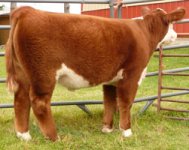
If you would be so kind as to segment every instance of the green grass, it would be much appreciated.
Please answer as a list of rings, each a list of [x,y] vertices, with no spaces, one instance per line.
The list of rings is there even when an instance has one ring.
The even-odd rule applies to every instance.
[[[165,112],[157,113],[156,107],[150,107],[146,112],[141,115],[137,112],[145,105],[145,102],[134,104],[132,110],[132,129],[134,134],[131,138],[123,139],[118,129],[119,119],[119,115],[116,114],[114,123],[115,131],[109,135],[101,133],[103,110],[103,105],[92,105],[88,106],[93,115],[89,116],[82,111],[76,106],[66,106],[52,107],[53,115],[55,119],[59,136],[60,136],[61,140],[57,142],[52,142],[45,140],[36,124],[36,119],[31,112],[30,127],[30,132],[33,138],[30,142],[23,142],[16,138],[13,123],[14,113],[13,109],[0,109],[0,150],[16,150],[25,149],[34,150],[38,149],[42,150],[59,149],[89,150],[87,149],[108,150],[145,150],[143,149],[150,150],[184,150],[189,149],[189,145],[188,141],[189,137],[189,121],[179,121],[167,119],[164,117],[174,115],[187,117],[188,114],[182,113]],[[52,101],[62,101],[85,100],[102,100],[102,90],[101,86],[88,89],[82,89],[75,92],[70,92],[58,85],[57,85],[53,95]],[[151,95],[157,95],[157,77],[149,77],[144,80],[137,93],[137,97],[143,97]],[[189,63],[188,58],[166,58],[164,61],[164,69],[169,69],[183,67],[187,67]],[[169,85],[177,87],[189,87],[188,77],[167,77],[163,79],[164,85]],[[0,103],[13,103],[13,97],[6,90],[6,84],[0,84]],[[153,57],[152,58],[148,67],[148,72],[156,71],[158,67],[158,59]],[[4,58],[0,58],[0,77],[6,77]],[[177,108],[177,107],[187,109],[189,110],[189,106],[185,105],[171,104],[164,104],[167,106]],[[184,53],[189,54],[189,49],[182,49],[175,51],[168,51],[165,53]],[[175,97],[178,99],[188,99],[189,97],[186,95],[184,96]],[[170,92],[169,90],[164,92]]]

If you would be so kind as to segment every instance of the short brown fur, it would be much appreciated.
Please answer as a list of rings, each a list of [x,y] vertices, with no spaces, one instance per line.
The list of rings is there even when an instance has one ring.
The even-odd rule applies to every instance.
[[[167,14],[157,10],[151,12],[145,16],[143,20],[128,20],[108,19],[104,18],[80,15],[63,14],[46,12],[37,10],[30,7],[22,7],[15,10],[11,15],[11,23],[12,27],[6,49],[6,62],[8,75],[7,80],[10,90],[15,92],[15,126],[16,130],[22,133],[28,131],[29,113],[31,106],[38,121],[42,132],[47,137],[54,141],[57,139],[56,127],[51,113],[50,104],[50,100],[56,83],[55,79],[56,71],[60,68],[63,63],[90,82],[91,87],[111,80],[117,73],[120,69],[124,70],[122,79],[114,86],[104,85],[104,101],[105,99],[104,124],[107,128],[112,128],[113,120],[113,114],[116,109],[117,102],[120,114],[120,127],[125,130],[130,128],[130,111],[138,86],[138,82],[143,69],[147,66],[149,59],[157,45],[163,38],[167,32],[169,23],[182,19],[185,13],[184,9],[175,10],[174,12]]]

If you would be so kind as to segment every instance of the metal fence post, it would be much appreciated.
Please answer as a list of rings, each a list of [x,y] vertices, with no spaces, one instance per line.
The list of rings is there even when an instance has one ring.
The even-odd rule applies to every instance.
[[[113,18],[114,18],[114,6],[113,8],[114,4],[114,0],[110,0],[109,2],[110,12],[110,17]]]
[[[64,3],[64,13],[70,13],[70,4],[68,3]]]
[[[17,3],[15,2],[11,2],[10,10],[12,11],[13,10],[17,7]]]
[[[118,18],[120,18],[121,20],[122,16],[122,4],[123,6],[122,2],[122,0],[118,5]]]
[[[159,51],[159,67],[158,82],[158,97],[157,106],[157,110],[159,113],[161,106],[160,107],[161,96],[161,91],[162,85],[161,87],[162,83],[162,66],[163,68],[162,63],[162,50],[163,52],[162,46],[160,46]]]

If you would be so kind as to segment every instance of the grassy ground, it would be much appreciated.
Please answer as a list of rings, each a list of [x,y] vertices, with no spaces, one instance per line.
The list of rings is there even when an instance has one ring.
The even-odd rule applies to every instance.
[[[38,149],[43,150],[56,149],[84,149],[113,150],[117,149],[130,150],[144,150],[142,149],[151,150],[185,150],[189,149],[189,145],[188,141],[189,137],[189,121],[178,121],[166,119],[165,116],[177,115],[186,117],[188,114],[181,113],[165,112],[157,113],[156,108],[151,106],[146,112],[141,115],[138,112],[146,103],[138,103],[133,105],[132,112],[132,129],[134,134],[131,138],[123,139],[118,129],[119,119],[119,115],[115,114],[115,131],[109,135],[101,133],[103,109],[103,105],[94,105],[88,106],[93,115],[89,116],[82,111],[76,106],[61,106],[52,108],[53,114],[56,122],[58,133],[61,139],[59,142],[53,143],[43,138],[36,123],[35,118],[31,112],[30,128],[30,132],[33,138],[30,142],[23,142],[16,138],[13,123],[14,114],[13,109],[0,109],[0,150],[12,150],[29,149],[34,150]],[[82,89],[75,92],[70,92],[63,88],[57,85],[53,95],[52,101],[88,100],[101,100],[102,98],[101,86],[88,89]],[[151,95],[157,95],[157,77],[148,77],[143,82],[137,93],[137,97],[143,97]],[[168,69],[182,67],[187,67],[189,62],[187,58],[168,58],[163,60],[165,61],[164,69]],[[188,77],[168,77],[164,78],[164,85],[169,85],[177,87],[189,87]],[[13,97],[6,90],[6,84],[0,84],[0,103],[12,103]],[[148,67],[148,72],[155,71],[157,70],[158,63],[158,58],[152,58]],[[0,77],[5,77],[5,69],[4,58],[0,58]],[[185,105],[171,104],[165,104],[165,106],[184,108],[189,110],[189,106]],[[185,53],[189,54],[189,49],[181,49],[176,51],[178,53]],[[188,99],[189,96],[180,96],[176,99]],[[168,53],[175,53],[175,51],[169,51]],[[164,92],[170,92],[169,90]]]

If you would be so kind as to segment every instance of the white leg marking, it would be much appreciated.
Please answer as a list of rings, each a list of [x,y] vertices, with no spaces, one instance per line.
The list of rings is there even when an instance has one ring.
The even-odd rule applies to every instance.
[[[111,129],[106,126],[103,126],[102,131],[104,133],[111,133],[113,130],[113,128]]]
[[[138,85],[141,85],[142,81],[145,77],[147,72],[147,66],[143,71],[140,78],[138,82]]]
[[[20,132],[16,132],[17,137],[24,141],[28,141],[32,139],[30,134],[29,131],[27,132],[22,133]]]
[[[130,129],[125,130],[120,128],[120,129],[122,132],[122,136],[124,137],[128,137],[132,136],[132,130]]]

